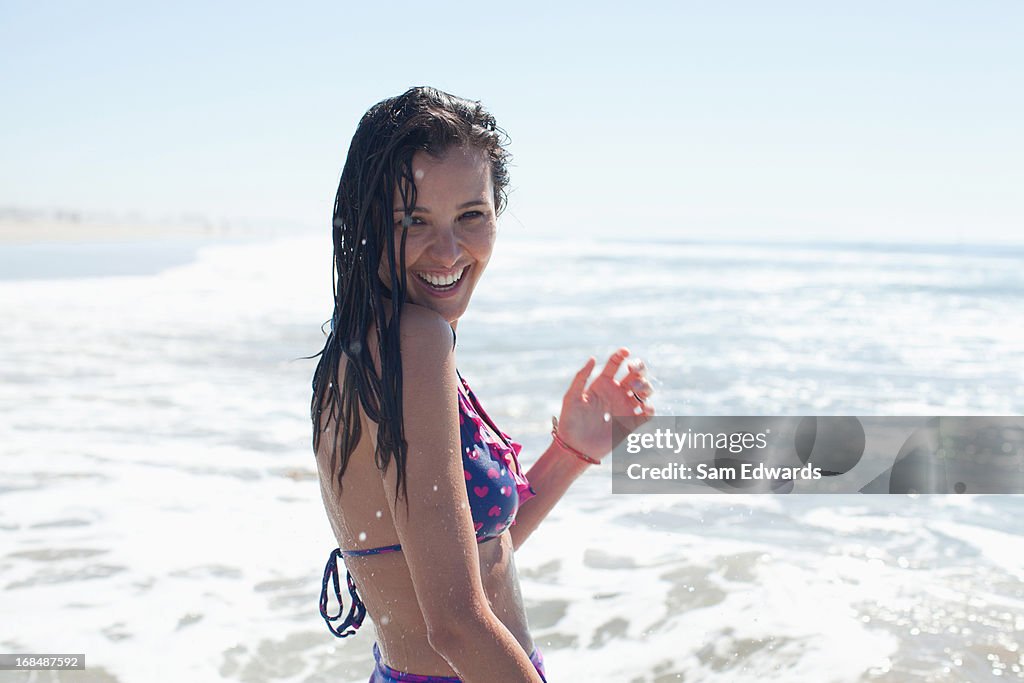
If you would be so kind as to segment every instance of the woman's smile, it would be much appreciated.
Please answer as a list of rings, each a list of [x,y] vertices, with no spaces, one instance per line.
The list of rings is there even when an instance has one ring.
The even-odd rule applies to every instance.
[[[447,273],[414,271],[419,280],[424,284],[429,294],[443,298],[451,296],[459,289],[463,281],[463,277],[469,268],[468,266],[462,266],[461,268]]]

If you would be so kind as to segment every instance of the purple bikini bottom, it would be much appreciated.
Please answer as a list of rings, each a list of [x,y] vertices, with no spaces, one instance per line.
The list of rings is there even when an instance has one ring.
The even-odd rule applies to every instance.
[[[449,677],[426,675],[402,672],[392,668],[382,663],[379,648],[374,642],[373,652],[376,663],[375,669],[368,683],[460,683],[461,679],[454,677]],[[539,649],[535,648],[530,658],[543,681],[547,682],[543,661],[543,657]]]

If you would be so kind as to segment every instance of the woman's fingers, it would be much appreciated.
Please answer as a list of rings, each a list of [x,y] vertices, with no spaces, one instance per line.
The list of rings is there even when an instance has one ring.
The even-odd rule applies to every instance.
[[[647,398],[653,394],[654,389],[650,382],[645,378],[633,379],[628,383],[623,383],[624,388],[625,387],[635,395],[642,400]]]
[[[620,385],[627,386],[636,381],[647,381],[647,371],[645,366],[641,362],[636,365],[631,363],[628,371],[620,381]]]
[[[653,387],[647,377],[646,372],[646,367],[642,360],[637,359],[629,362],[629,369],[627,373],[620,382],[621,386],[635,394],[639,399],[644,399],[650,396],[653,392]]]
[[[629,348],[621,347],[611,355],[601,373],[600,377],[607,379],[612,380],[617,372],[622,363],[629,354]]]
[[[630,362],[626,373],[620,381],[613,379],[629,355],[628,347],[620,347],[609,358],[598,377],[587,391],[591,396],[607,402],[609,406],[616,406],[620,409],[624,408],[628,411],[639,410],[636,415],[653,415],[653,409],[645,404],[646,399],[653,395],[654,389],[646,375],[647,370],[643,361],[636,359]],[[595,362],[593,356],[575,378],[570,389],[570,396],[586,389],[586,381]],[[630,402],[629,407],[619,402],[623,400]]]
[[[596,359],[591,355],[579,372],[575,375],[570,385],[567,395],[576,398],[581,397],[586,387],[586,383],[590,376],[596,363]]]

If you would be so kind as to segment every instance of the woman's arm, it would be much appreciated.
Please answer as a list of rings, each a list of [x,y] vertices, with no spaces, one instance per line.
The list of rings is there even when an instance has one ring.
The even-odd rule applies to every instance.
[[[613,378],[630,352],[624,346],[612,354],[599,376],[587,387],[587,383],[596,361],[591,357],[574,378],[564,398],[558,430],[560,439],[594,459],[601,460],[611,451],[613,435],[610,419],[612,415],[631,432],[655,414],[654,407],[644,402],[654,392],[641,361],[632,361],[626,374],[620,381]],[[528,472],[527,477],[536,495],[523,503],[518,510],[515,523],[510,530],[514,548],[518,549],[547,516],[575,480],[592,465],[554,442]]]
[[[409,448],[406,466],[408,500],[395,500],[396,467],[392,461],[382,480],[428,634],[430,645],[448,662],[462,680],[472,683],[503,681],[519,683],[540,683],[541,679],[518,641],[494,614],[484,592],[472,517],[468,504],[462,462],[452,328],[435,312],[412,305],[403,308],[401,350],[403,374],[403,405],[405,436]]]

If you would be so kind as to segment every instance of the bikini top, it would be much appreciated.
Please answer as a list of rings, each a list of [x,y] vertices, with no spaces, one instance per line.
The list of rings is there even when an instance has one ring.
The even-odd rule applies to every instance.
[[[498,537],[514,523],[518,507],[535,494],[523,472],[518,459],[522,446],[496,427],[464,379],[459,373],[458,401],[462,458],[468,498],[478,544]],[[329,557],[324,574],[320,599],[320,611],[330,631],[337,637],[352,635],[361,624],[365,615],[365,608],[359,598],[351,572],[347,572],[347,583],[352,603],[345,621],[336,628],[332,622],[339,620],[344,610],[340,592],[337,558],[360,557],[401,551],[401,544],[366,549],[334,550]],[[327,613],[328,582],[333,582],[334,593],[339,605],[338,614],[332,616]]]

